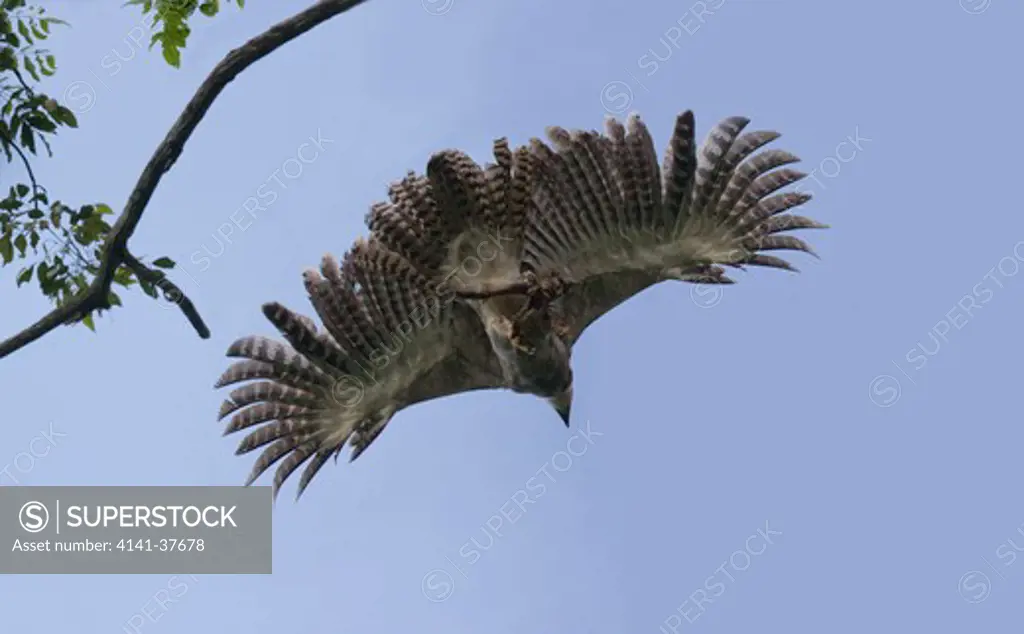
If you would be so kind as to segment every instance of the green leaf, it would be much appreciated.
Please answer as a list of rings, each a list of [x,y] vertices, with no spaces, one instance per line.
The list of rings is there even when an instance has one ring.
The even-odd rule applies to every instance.
[[[18,25],[18,31],[21,35],[27,41],[28,45],[33,43],[28,27],[24,21],[19,20]]]
[[[58,105],[50,115],[57,121],[72,128],[77,128],[78,124],[77,119],[71,110],[63,106]]]
[[[163,49],[163,56],[166,62],[171,66],[175,68],[180,68],[180,60],[181,58],[180,51],[175,45],[168,45],[165,41]]]
[[[23,64],[25,68],[29,73],[37,82],[40,81],[40,77],[38,73],[35,65],[27,55],[23,57]]]
[[[3,260],[3,264],[6,264],[13,260],[13,249],[10,232],[0,237],[0,256]]]
[[[113,279],[114,282],[123,286],[128,287],[136,283],[136,281],[133,276],[133,272],[125,267],[120,267],[115,271]]]
[[[43,143],[43,144],[47,150],[48,156],[52,157],[53,156],[52,149],[47,140],[45,136],[39,136],[39,138]]]
[[[95,327],[92,314],[90,313],[83,318],[82,321],[83,324],[92,331],[95,332]]]
[[[23,126],[21,129],[21,145],[34,154],[36,153],[34,132],[30,126]]]
[[[175,262],[171,259],[167,257],[162,257],[154,260],[153,265],[160,268],[171,269],[175,267]]]
[[[50,68],[43,64],[41,59],[37,55],[37,62],[39,62],[39,69],[42,75],[49,77],[54,75],[55,71],[51,68]]]
[[[33,271],[35,265],[31,265],[26,269],[22,270],[17,277],[16,282],[18,287],[27,282],[31,280],[32,275]]]
[[[24,234],[20,234],[14,238],[14,246],[18,249],[20,257],[24,257],[27,246],[27,239]]]
[[[22,183],[20,183],[15,186],[15,188],[19,197],[24,197],[29,193],[30,189],[28,186]]]
[[[51,133],[56,131],[56,125],[50,119],[40,112],[35,112],[28,115],[27,120],[34,128]]]
[[[63,25],[68,26],[69,24],[68,22],[58,18],[50,16],[44,19],[44,21],[50,23]]]

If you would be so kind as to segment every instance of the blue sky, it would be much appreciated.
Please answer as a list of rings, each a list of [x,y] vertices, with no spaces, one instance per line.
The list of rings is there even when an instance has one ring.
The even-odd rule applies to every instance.
[[[662,148],[677,112],[694,109],[700,137],[723,116],[740,115],[784,135],[775,145],[801,155],[815,199],[804,211],[834,228],[809,235],[823,259],[796,256],[801,275],[756,269],[722,292],[666,282],[625,304],[590,329],[574,351],[574,428],[567,432],[543,401],[510,393],[479,392],[403,410],[359,462],[326,466],[297,505],[288,485],[275,509],[272,576],[29,576],[0,578],[3,624],[11,632],[343,631],[576,632],[907,631],[1009,631],[1021,624],[1024,567],[1009,540],[1024,545],[1019,370],[1024,217],[1018,208],[1019,76],[1021,6],[1005,0],[831,3],[792,0],[619,3],[375,0],[314,30],[246,71],[219,98],[156,193],[131,245],[136,254],[176,258],[174,279],[191,295],[214,334],[198,340],[178,311],[134,292],[91,333],[65,327],[0,362],[5,417],[0,449],[4,485],[207,485],[243,483],[254,456],[238,457],[214,416],[225,393],[212,390],[229,343],[243,334],[274,334],[258,307],[270,299],[305,308],[300,272],[363,233],[363,213],[408,169],[422,170],[431,151],[458,146],[483,161],[495,136],[521,143],[550,125],[597,128],[607,112],[640,111]],[[115,3],[54,1],[49,10],[74,24],[52,40],[60,69],[49,90],[80,111],[80,130],[60,134],[54,159],[36,162],[40,179],[64,201],[106,201],[119,210],[151,153],[210,68],[230,49],[305,6],[305,1],[252,2],[210,20],[198,19],[179,71],[134,44],[138,14]],[[14,290],[13,268],[1,273],[4,337],[29,324],[49,308],[32,290]],[[250,218],[246,199],[275,200]],[[520,511],[513,500],[532,485],[531,502]]]

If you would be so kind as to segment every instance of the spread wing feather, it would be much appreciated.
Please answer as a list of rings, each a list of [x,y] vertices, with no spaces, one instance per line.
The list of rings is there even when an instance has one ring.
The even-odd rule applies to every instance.
[[[236,450],[240,454],[263,448],[252,469],[249,484],[277,463],[273,484],[275,496],[286,479],[299,467],[306,464],[298,485],[298,497],[330,456],[337,457],[347,442],[352,448],[351,461],[360,455],[376,439],[397,411],[415,403],[468,390],[502,387],[501,373],[479,319],[466,305],[446,299],[409,261],[377,241],[358,240],[340,263],[326,255],[319,270],[308,270],[303,277],[312,304],[324,327],[319,331],[314,321],[275,302],[263,306],[263,313],[289,343],[285,344],[260,336],[245,337],[230,345],[227,355],[244,359],[231,365],[217,381],[217,387],[250,382],[233,390],[220,409],[220,419],[230,416],[225,433],[247,431]],[[410,255],[426,259],[437,255],[413,251]]]
[[[606,133],[548,128],[552,148],[536,139],[529,146],[536,163],[533,169],[535,209],[530,212],[523,234],[522,270],[540,276],[555,274],[573,285],[555,305],[574,342],[590,323],[628,298],[663,279],[707,283],[732,283],[721,266],[741,268],[750,265],[796,270],[787,260],[763,252],[781,250],[814,251],[804,240],[778,234],[797,229],[827,227],[804,216],[780,215],[810,200],[810,193],[777,191],[804,178],[805,174],[786,166],[800,159],[783,150],[756,151],[781,135],[773,131],[742,132],[750,120],[732,116],[715,125],[698,151],[694,138],[694,116],[689,110],[678,116],[661,168],[647,126],[634,114],[624,126],[614,119],[607,120]]]
[[[460,150],[445,150],[434,154],[429,158],[425,176],[412,172],[389,187],[389,202],[375,205],[366,220],[372,238],[405,257],[419,271],[433,281],[447,281],[451,288],[480,292],[501,287],[519,280],[522,248],[522,233],[530,205],[531,169],[536,162],[526,148],[511,150],[505,137],[494,141],[493,151],[495,161],[481,166]]]

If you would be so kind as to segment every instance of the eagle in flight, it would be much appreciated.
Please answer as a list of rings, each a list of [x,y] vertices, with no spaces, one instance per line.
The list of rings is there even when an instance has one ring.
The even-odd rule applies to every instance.
[[[336,459],[347,442],[353,460],[364,452],[400,409],[429,400],[472,390],[501,388],[545,398],[568,427],[573,396],[572,348],[589,325],[627,299],[662,280],[731,285],[723,267],[762,266],[795,270],[786,260],[764,252],[792,249],[814,254],[808,243],[782,232],[827,226],[788,211],[810,200],[810,194],[796,191],[775,192],[807,175],[787,166],[800,160],[788,151],[761,148],[781,135],[773,131],[743,131],[750,120],[734,116],[718,122],[698,149],[692,111],[679,114],[661,166],[648,128],[635,113],[623,124],[609,117],[604,133],[547,128],[548,144],[536,138],[513,150],[504,137],[493,141],[494,161],[481,166],[460,150],[446,150],[431,155],[424,175],[413,172],[389,186],[389,202],[374,203],[366,217],[369,235],[358,239],[340,261],[329,255],[302,276],[309,298],[322,325],[274,301],[263,305],[263,313],[288,343],[256,335],[238,339],[226,354],[237,359],[217,381],[216,388],[246,382],[232,391],[220,409],[220,419],[231,416],[224,434],[246,430],[236,453],[262,449],[246,484],[278,462],[273,484],[275,498],[283,482],[304,463],[296,499],[330,457]]]

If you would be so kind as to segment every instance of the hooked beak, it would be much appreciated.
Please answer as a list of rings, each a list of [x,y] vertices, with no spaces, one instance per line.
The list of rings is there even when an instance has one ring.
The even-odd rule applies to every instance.
[[[554,397],[548,399],[548,401],[554,408],[567,428],[570,426],[570,412],[572,403],[573,391],[571,386],[567,389]]]

